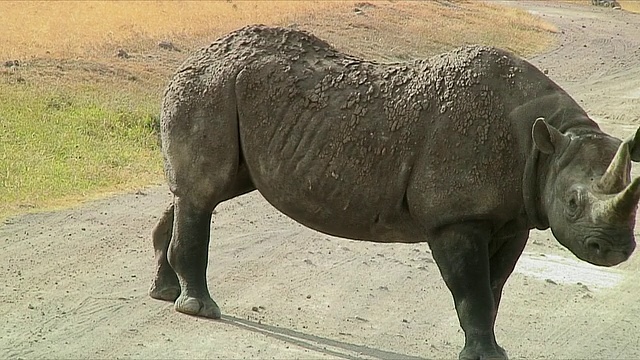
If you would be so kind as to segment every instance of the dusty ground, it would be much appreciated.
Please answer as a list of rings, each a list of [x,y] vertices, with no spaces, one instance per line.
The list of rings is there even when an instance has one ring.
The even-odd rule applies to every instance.
[[[275,211],[256,193],[223,204],[216,210],[208,277],[212,293],[225,314],[221,321],[199,319],[175,313],[171,304],[150,299],[146,294],[153,270],[153,255],[149,235],[157,217],[171,198],[163,186],[99,201],[72,210],[15,217],[0,225],[0,318],[0,358],[287,358],[386,359],[451,358],[457,356],[463,341],[451,299],[425,245],[384,245],[336,239],[306,229]],[[497,325],[497,338],[513,358],[640,359],[640,255],[614,269],[599,269],[580,262],[558,245],[548,232],[534,232],[517,270],[507,284]],[[598,8],[518,2],[560,27],[559,48],[531,60],[573,94],[607,130],[618,136],[628,136],[640,122],[640,16]]]

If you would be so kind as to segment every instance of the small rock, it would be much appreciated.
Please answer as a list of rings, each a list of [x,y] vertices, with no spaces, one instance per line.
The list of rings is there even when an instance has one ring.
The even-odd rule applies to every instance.
[[[257,312],[259,311],[259,308],[257,306],[253,306],[252,309],[252,311]]]
[[[5,67],[16,67],[20,66],[20,64],[19,60],[7,60],[9,61],[5,61],[4,64]]]
[[[307,299],[311,299],[311,295],[307,295],[306,297]]]
[[[123,49],[118,49],[115,56],[119,58],[127,59],[131,57],[128,53],[128,52]]]
[[[160,41],[157,46],[164,50],[180,52],[180,48],[179,50],[172,42],[165,40],[164,41]]]
[[[558,284],[554,281],[550,279],[545,279],[545,282],[555,285],[556,285]]]
[[[543,72],[545,75],[549,73],[549,70],[547,69],[543,69]]]

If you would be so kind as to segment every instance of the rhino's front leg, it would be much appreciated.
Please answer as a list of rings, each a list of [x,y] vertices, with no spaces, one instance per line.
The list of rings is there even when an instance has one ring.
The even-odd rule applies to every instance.
[[[186,199],[175,197],[175,212],[173,234],[169,247],[168,258],[170,264],[177,274],[181,289],[181,293],[175,302],[175,310],[189,314],[217,319],[221,317],[221,312],[217,304],[211,299],[207,285],[206,276],[206,270],[208,262],[208,251],[210,231],[210,225],[212,213],[210,209],[202,209]]]
[[[453,296],[458,317],[465,336],[465,345],[458,358],[466,360],[507,359],[506,353],[496,342],[494,332],[494,326],[496,306],[490,280],[490,267],[488,249],[488,245],[490,238],[490,225],[480,222],[470,222],[448,226],[434,234],[429,242],[433,257],[437,264],[445,282]]]
[[[508,278],[513,271],[519,258],[523,251],[529,236],[529,230],[517,232],[502,239],[503,245],[490,257],[490,278],[491,286],[493,291],[496,310],[496,314],[499,307],[503,288]]]

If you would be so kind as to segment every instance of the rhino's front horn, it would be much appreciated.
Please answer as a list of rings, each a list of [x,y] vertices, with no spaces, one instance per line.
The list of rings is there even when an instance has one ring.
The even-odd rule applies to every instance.
[[[635,213],[638,203],[640,200],[640,177],[633,180],[624,190],[611,199],[606,201],[611,205],[606,207],[610,209],[610,217],[619,221],[626,221]]]
[[[613,194],[618,193],[625,189],[630,181],[630,169],[631,165],[629,149],[629,141],[627,140],[621,144],[605,173],[595,185],[597,190],[605,194]]]

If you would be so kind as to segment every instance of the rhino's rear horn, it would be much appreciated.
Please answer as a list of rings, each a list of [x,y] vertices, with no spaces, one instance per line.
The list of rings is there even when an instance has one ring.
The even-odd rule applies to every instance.
[[[605,173],[595,185],[597,190],[605,194],[613,194],[621,192],[626,188],[630,181],[630,168],[631,166],[628,141],[624,141],[620,146]]]

